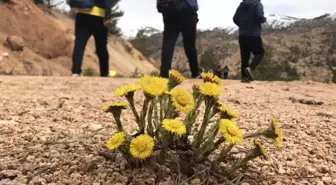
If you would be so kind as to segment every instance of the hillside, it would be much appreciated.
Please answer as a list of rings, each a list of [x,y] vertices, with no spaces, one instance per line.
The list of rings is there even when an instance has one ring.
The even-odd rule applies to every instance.
[[[258,78],[262,80],[294,80],[298,79],[311,80],[322,82],[336,82],[336,31],[336,13],[327,14],[311,19],[305,19],[276,14],[272,14],[267,17],[267,23],[263,25],[263,38],[267,54],[263,65],[257,73]],[[240,54],[237,39],[237,27],[229,27],[227,28],[217,28],[210,30],[198,31],[197,42],[197,46],[200,63],[211,63],[207,57],[210,55],[212,60],[218,61],[223,66],[228,65],[231,78],[238,78],[237,73],[240,63]],[[154,58],[158,61],[160,61],[161,46],[153,43],[161,43],[162,37],[162,33],[158,33],[150,36],[143,45],[146,50],[145,54]],[[182,39],[178,39],[173,62],[173,67],[182,71],[188,71],[188,67],[187,60],[184,54]]]
[[[74,21],[66,16],[56,12],[45,12],[34,4],[32,0],[12,0],[12,3],[4,3],[0,0],[0,44],[0,74],[5,75],[45,75],[62,76],[71,74],[71,63],[74,35]],[[110,55],[110,70],[116,70],[118,75],[131,76],[137,70],[142,73],[149,73],[157,69],[151,64],[155,62],[148,59],[135,49],[126,41],[114,36],[110,36],[108,44],[108,48]],[[95,54],[94,40],[92,36],[86,48],[82,69],[84,71],[90,68],[98,74],[99,68],[98,59]],[[15,36],[16,40],[23,40],[21,44],[25,46],[23,50],[12,51],[8,46],[7,40],[8,36]]]

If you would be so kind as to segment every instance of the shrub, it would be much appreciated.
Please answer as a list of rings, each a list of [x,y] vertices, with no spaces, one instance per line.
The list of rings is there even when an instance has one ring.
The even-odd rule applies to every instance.
[[[95,71],[93,68],[89,67],[87,68],[83,71],[83,76],[94,76],[96,72]]]
[[[224,176],[229,176],[242,167],[247,165],[249,161],[259,157],[268,157],[265,149],[257,139],[253,141],[253,149],[246,152],[245,157],[232,161],[231,167],[223,168],[218,163],[227,161],[231,150],[235,147],[245,142],[249,143],[252,138],[262,137],[261,136],[274,140],[277,147],[281,146],[282,140],[282,133],[275,118],[272,118],[269,128],[264,129],[254,132],[243,134],[236,122],[238,115],[235,111],[226,106],[218,100],[222,90],[221,83],[221,79],[211,73],[202,73],[201,76],[204,82],[193,85],[193,92],[191,93],[179,86],[185,78],[178,72],[172,69],[169,73],[169,79],[151,76],[142,76],[137,82],[120,87],[115,90],[115,95],[127,99],[123,102],[114,102],[103,107],[103,110],[107,113],[112,113],[115,121],[117,130],[106,143],[107,148],[111,150],[118,150],[128,162],[131,167],[141,167],[146,164],[149,165],[154,163],[165,164],[172,160],[175,165],[179,162],[179,166],[191,169],[199,164],[209,164],[207,159],[211,154],[215,159],[211,164],[211,169],[221,173]],[[137,133],[133,135],[129,135],[123,126],[129,123],[123,123],[120,118],[123,111],[128,107],[131,109],[138,129]],[[135,105],[134,95],[136,91],[140,91],[144,95],[144,99],[140,113],[136,110]],[[203,115],[199,110],[202,104],[204,104],[205,110]],[[196,121],[198,117],[202,117],[200,123]],[[217,155],[215,151],[219,151]]]
[[[336,71],[333,72],[332,82],[335,83],[336,83]]]

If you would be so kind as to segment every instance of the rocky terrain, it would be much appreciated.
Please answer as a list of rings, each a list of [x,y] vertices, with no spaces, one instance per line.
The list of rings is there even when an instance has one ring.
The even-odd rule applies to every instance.
[[[13,0],[9,3],[0,2],[0,62],[0,74],[5,75],[32,75],[55,76],[71,75],[72,56],[74,37],[74,21],[68,16],[55,11],[41,8],[35,5],[32,0]],[[135,71],[143,73],[150,73],[157,69],[151,64],[155,61],[145,57],[128,42],[118,37],[109,36],[108,46],[110,62],[110,70],[115,70],[117,75],[126,76],[132,76]],[[84,60],[82,70],[88,72],[94,75],[99,75],[99,63],[95,53],[95,46],[93,37],[91,37],[87,45],[84,56]]]
[[[270,64],[275,64],[279,66],[274,67],[274,73],[279,73],[278,80],[283,79],[297,79],[310,80],[322,82],[336,82],[336,26],[336,13],[330,13],[311,19],[304,19],[276,14],[272,14],[267,17],[267,21],[263,26],[263,40],[266,52],[268,53],[265,59],[268,61],[266,69],[270,69]],[[203,63],[218,62],[223,68],[226,64],[230,70],[230,74],[231,78],[237,78],[240,61],[240,55],[239,46],[237,40],[237,27],[233,27],[223,28],[220,27],[209,30],[199,30],[197,37],[197,46],[199,58],[199,62],[202,63],[202,58],[205,58],[205,53],[210,52],[213,56],[211,60],[207,59],[203,59]],[[156,44],[162,42],[162,33],[154,30],[152,35],[143,42],[138,49],[143,52],[146,56],[150,56],[159,61],[161,56],[161,45]],[[173,67],[182,71],[190,70],[184,52],[182,38],[180,37],[176,44],[175,52],[173,62]],[[266,71],[259,71],[262,73]]]
[[[201,170],[189,179],[184,175],[163,166],[156,165],[142,169],[131,170],[126,167],[125,161],[119,153],[112,153],[103,156],[101,151],[106,151],[104,144],[115,130],[115,125],[112,115],[103,113],[102,108],[105,104],[118,99],[113,96],[113,90],[119,86],[134,81],[135,79],[70,78],[66,77],[20,77],[0,76],[0,185],[14,185],[28,184],[41,185],[45,184],[54,185],[66,184],[71,185],[107,185],[114,184],[118,185],[129,184],[135,185],[146,184],[150,185],[155,184],[165,185],[182,184],[201,184],[204,179],[209,179],[202,184],[227,184],[219,178],[208,174]],[[290,82],[256,82],[249,84],[243,84],[238,81],[224,81],[223,92],[220,99],[239,113],[237,123],[244,133],[258,129],[267,127],[271,114],[277,117],[284,134],[284,143],[280,149],[276,149],[271,141],[264,144],[269,155],[269,160],[258,159],[251,162],[237,184],[248,185],[272,184],[281,185],[331,185],[336,184],[336,117],[336,85],[319,83],[310,81]],[[122,119],[128,132],[134,132],[135,126],[131,116],[131,110],[127,109],[122,113]],[[140,110],[143,95],[138,93],[135,98],[138,110]],[[189,90],[197,80],[186,80],[183,85]],[[232,151],[242,153],[245,149],[239,146]]]

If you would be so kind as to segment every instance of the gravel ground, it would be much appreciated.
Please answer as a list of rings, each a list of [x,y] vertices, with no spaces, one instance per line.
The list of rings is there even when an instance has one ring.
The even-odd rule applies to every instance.
[[[69,78],[65,77],[16,77],[0,76],[0,185],[23,184],[29,180],[29,184],[44,184],[95,185],[150,184],[173,185],[176,175],[169,168],[162,166],[133,170],[127,169],[125,161],[118,153],[103,157],[97,154],[115,129],[114,122],[112,115],[103,113],[102,109],[103,105],[117,99],[113,95],[113,90],[120,85],[134,81],[134,79]],[[223,93],[220,99],[227,105],[236,110],[240,116],[237,123],[245,133],[261,127],[265,129],[272,114],[278,118],[284,134],[284,142],[282,148],[276,149],[271,141],[264,144],[269,154],[269,160],[257,159],[250,163],[247,173],[249,181],[243,182],[242,185],[255,184],[272,184],[281,185],[300,184],[323,185],[336,184],[336,85],[307,82],[255,82],[251,84],[243,84],[237,81],[224,81]],[[135,131],[135,124],[130,110],[126,110],[122,116],[122,120],[130,133]],[[188,184],[200,184],[204,175],[199,175],[188,181]],[[184,86],[191,91],[191,84],[197,81],[186,81]],[[208,184],[226,184],[218,182],[216,178],[212,177]],[[142,104],[141,94],[136,94],[137,103]],[[324,104],[310,105],[315,102],[308,100],[313,100]]]

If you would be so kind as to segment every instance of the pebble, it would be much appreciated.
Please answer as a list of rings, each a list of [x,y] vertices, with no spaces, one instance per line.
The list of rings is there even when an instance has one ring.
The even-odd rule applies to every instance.
[[[322,181],[328,184],[332,182],[332,178],[330,177],[322,177]]]
[[[190,183],[194,185],[199,184],[201,184],[201,180],[199,178],[195,178],[191,180]]]
[[[242,182],[244,183],[241,183],[241,185],[250,185],[250,184],[246,182]]]
[[[3,51],[2,56],[7,57],[9,56],[9,53],[8,52],[4,52]]]
[[[2,163],[0,163],[0,171],[7,169],[7,165]]]
[[[100,185],[100,182],[95,182],[91,185]]]
[[[77,172],[75,172],[71,174],[70,177],[74,179],[80,178],[81,176],[82,175]]]
[[[285,174],[286,172],[281,166],[278,171],[280,174]]]

